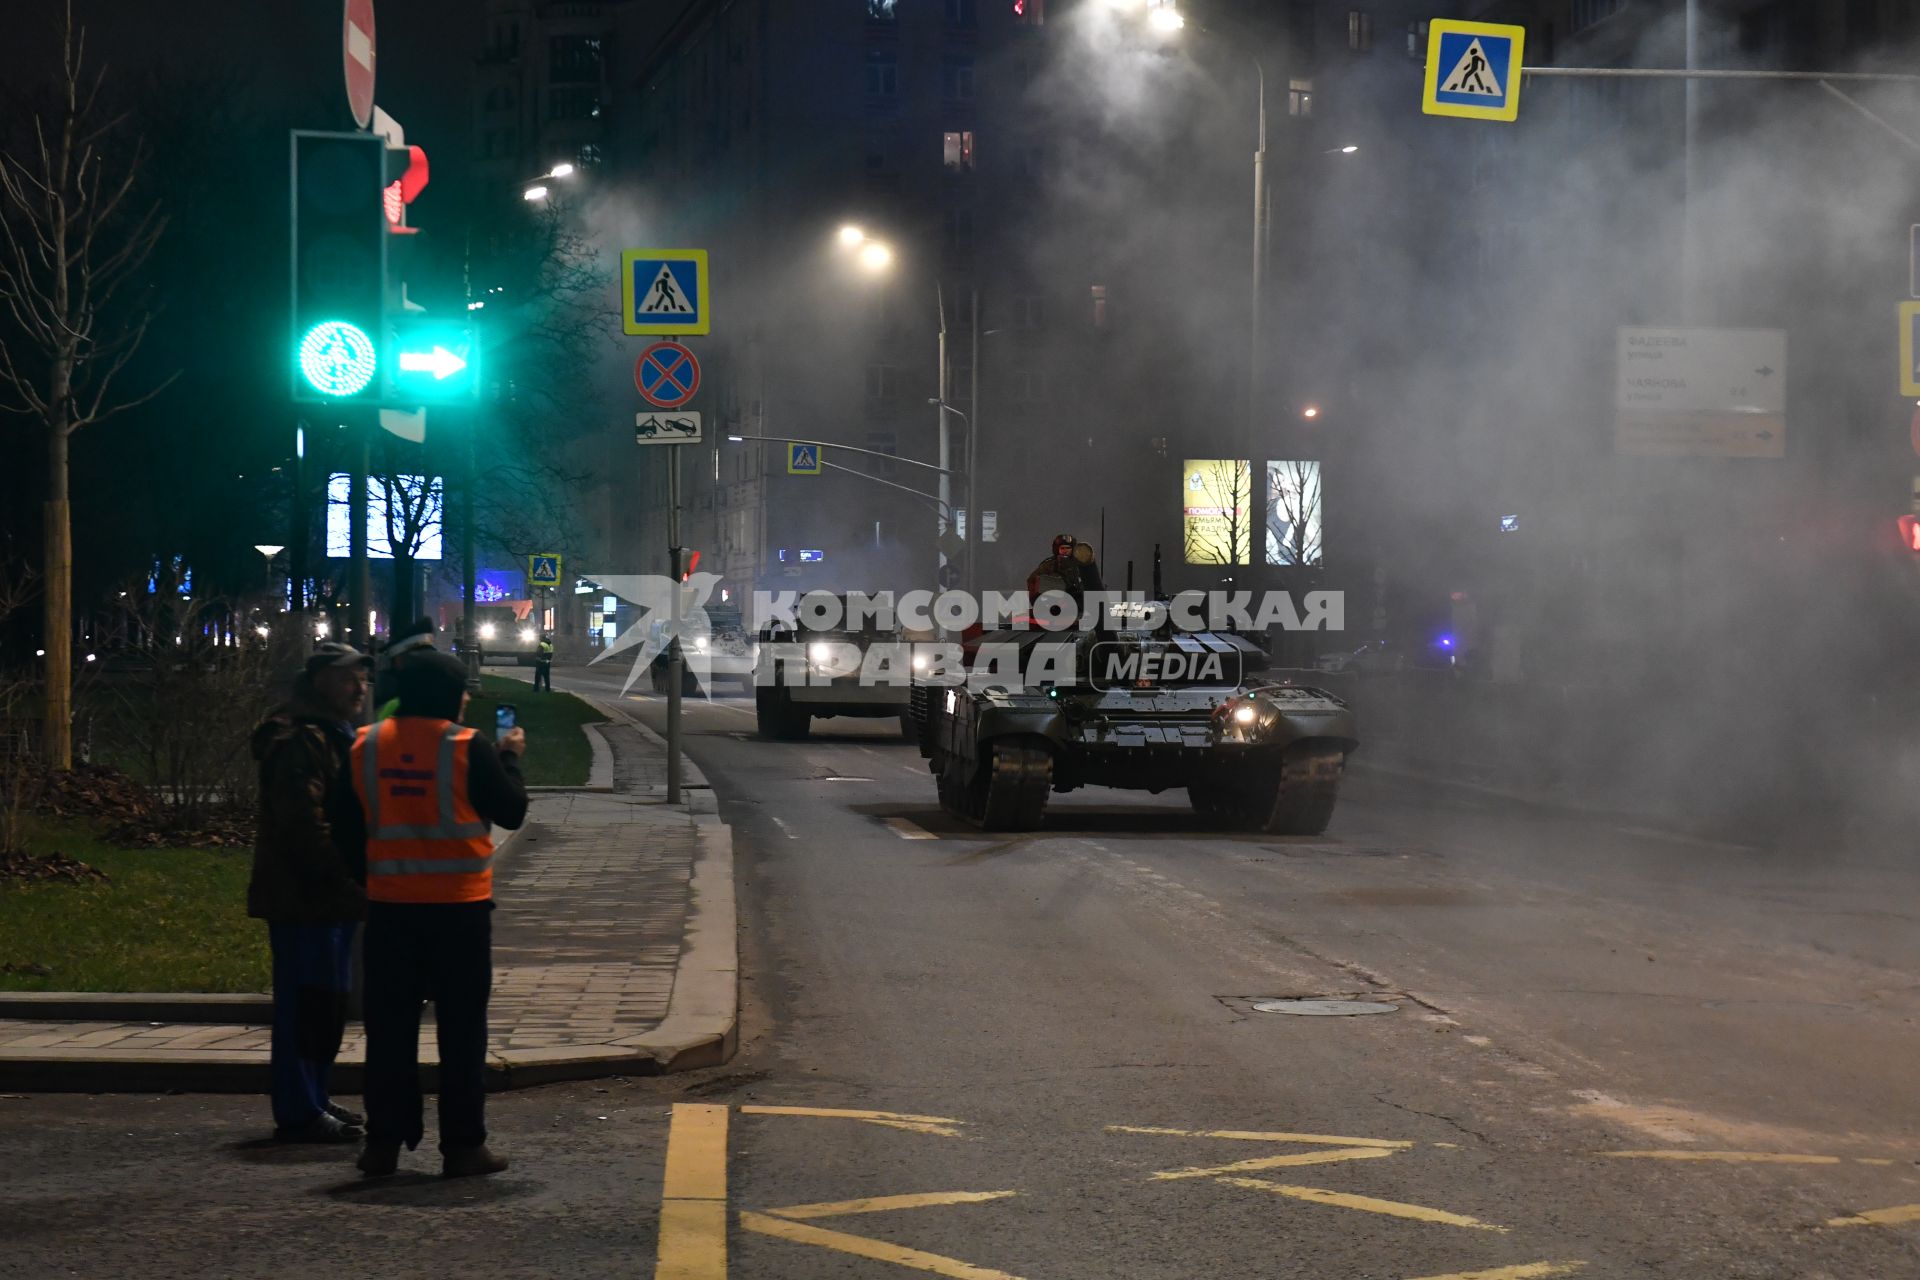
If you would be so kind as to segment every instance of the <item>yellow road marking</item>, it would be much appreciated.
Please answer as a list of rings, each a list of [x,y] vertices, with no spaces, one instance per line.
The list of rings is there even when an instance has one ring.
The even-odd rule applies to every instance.
[[[1645,1151],[1612,1151],[1598,1153],[1603,1156],[1617,1158],[1736,1163],[1808,1164],[1828,1165],[1842,1163],[1839,1157],[1801,1154],[1728,1151],[1649,1150]]]
[[[1505,1233],[1508,1228],[1482,1222],[1471,1217],[1428,1207],[1317,1188],[1272,1183],[1263,1180],[1246,1178],[1220,1178],[1226,1184],[1267,1191],[1306,1201],[1432,1223]]]
[[[1174,1128],[1108,1125],[1107,1132],[1167,1136],[1196,1137],[1244,1141],[1289,1142],[1338,1146],[1406,1149],[1414,1146],[1415,1142],[1299,1133],[1222,1130],[1194,1131]]]
[[[889,817],[884,820],[884,825],[901,838],[911,840],[936,840],[940,837],[908,819],[900,817]]]
[[[725,1280],[727,1269],[726,1247],[727,1139],[728,1109],[725,1105],[674,1104],[670,1124],[661,1207],[655,1280]]]
[[[968,1123],[958,1119],[870,1110],[862,1110],[748,1105],[738,1108],[743,1114],[774,1115],[850,1119],[908,1131],[953,1137],[961,1136],[957,1127]]]
[[[1584,1261],[1546,1262],[1509,1266],[1486,1270],[1453,1273],[1437,1276],[1422,1277],[1418,1280],[1533,1280],[1538,1277],[1546,1277],[1570,1274],[1586,1266]]]
[[[811,1226],[749,1211],[742,1211],[738,1218],[743,1229],[797,1243],[810,1245],[932,1273],[956,1280],[1021,1280],[1005,1272],[979,1267],[956,1259],[854,1235]]]
[[[1173,1180],[1205,1177],[1283,1167],[1294,1167],[1366,1159],[1390,1157],[1398,1153],[1387,1149],[1369,1147],[1322,1151],[1310,1151],[1241,1161],[1218,1166],[1157,1172],[1151,1176],[1157,1180]]]
[[[863,1198],[845,1201],[817,1203],[767,1209],[765,1213],[789,1220],[802,1220],[952,1204],[985,1202],[1017,1195],[1017,1190],[984,1192],[939,1192]]]
[[[1843,1227],[1863,1225],[1892,1225],[1920,1220],[1920,1203],[1869,1211],[1858,1215],[1831,1219],[1825,1224],[1831,1227]]]

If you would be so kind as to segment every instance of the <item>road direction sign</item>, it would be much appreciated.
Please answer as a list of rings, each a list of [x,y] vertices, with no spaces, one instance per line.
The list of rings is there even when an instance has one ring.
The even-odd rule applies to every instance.
[[[1524,58],[1525,29],[1519,26],[1439,19],[1430,22],[1423,110],[1425,114],[1512,122],[1518,117],[1521,74]]]
[[[623,329],[629,335],[678,336],[710,334],[711,330],[708,253],[702,249],[634,249],[622,251]]]
[[[1920,330],[1920,302],[1903,302],[1899,308],[1900,325],[1899,344],[1901,364],[1900,393],[1907,396],[1920,396],[1920,342],[1916,342],[1916,332]]]
[[[373,0],[345,0],[343,20],[343,61],[346,91],[351,112],[358,127],[364,130],[370,126],[374,104],[376,50]]]
[[[563,558],[559,553],[535,553],[528,556],[527,580],[530,587],[548,586],[552,588],[560,583]]]
[[[389,316],[391,358],[387,363],[388,389],[386,399],[404,406],[469,401],[477,397],[479,353],[473,327],[463,322],[432,319],[418,314]]]
[[[820,446],[809,443],[789,443],[787,473],[795,475],[820,475],[823,469]]]
[[[635,366],[635,381],[640,394],[650,403],[665,410],[677,408],[689,402],[700,387],[701,375],[698,360],[688,348],[676,342],[659,342],[651,345],[643,351]]]
[[[694,443],[702,441],[702,421],[700,413],[687,411],[662,411],[636,413],[635,441],[642,445]]]
[[[1785,457],[1786,335],[1783,330],[1620,327],[1617,332],[1616,369],[1616,448],[1619,453],[1674,457]]]

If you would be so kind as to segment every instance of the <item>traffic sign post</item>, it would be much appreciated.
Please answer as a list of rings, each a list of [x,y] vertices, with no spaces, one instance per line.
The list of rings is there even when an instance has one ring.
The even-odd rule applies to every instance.
[[[818,475],[822,473],[823,466],[820,448],[817,444],[790,442],[788,446],[787,473],[791,475]]]
[[[346,0],[343,16],[343,62],[346,91],[351,112],[357,126],[366,130],[371,123],[374,104],[376,53],[373,0]]]
[[[1901,364],[1900,393],[1905,396],[1920,396],[1920,345],[1920,341],[1916,341],[1916,333],[1920,328],[1920,300],[1901,303],[1899,309],[1899,348]]]
[[[665,412],[644,412],[636,414],[635,439],[637,444],[649,445],[699,443],[702,439],[702,420],[700,412],[669,411]]]
[[[622,253],[622,319],[625,334],[640,336],[672,336],[705,335],[711,332],[710,300],[707,250],[698,249],[630,249]]]
[[[699,388],[701,378],[700,363],[689,349],[677,342],[662,342],[653,344],[644,350],[635,365],[635,383],[642,397],[655,406],[665,409],[676,409],[688,403]]]
[[[1520,26],[1439,19],[1430,22],[1423,112],[1432,115],[1511,122],[1517,119],[1526,29]]]

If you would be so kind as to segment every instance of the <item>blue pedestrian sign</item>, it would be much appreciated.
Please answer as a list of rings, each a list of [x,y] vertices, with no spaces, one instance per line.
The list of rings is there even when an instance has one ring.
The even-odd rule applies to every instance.
[[[1517,118],[1526,29],[1512,25],[1436,19],[1430,23],[1423,110],[1426,114],[1512,122]]]
[[[641,336],[705,335],[711,332],[708,256],[704,249],[631,249],[622,253],[622,284],[623,326],[625,334]]]
[[[787,472],[794,475],[818,475],[822,473],[821,449],[818,445],[810,443],[790,443]]]
[[[536,553],[528,556],[528,582],[531,587],[556,586],[560,583],[562,556],[556,553]]]

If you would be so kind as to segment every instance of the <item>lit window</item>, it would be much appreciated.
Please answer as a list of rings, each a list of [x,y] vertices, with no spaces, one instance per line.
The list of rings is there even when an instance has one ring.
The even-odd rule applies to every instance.
[[[870,50],[867,55],[866,70],[866,86],[868,95],[872,97],[894,97],[898,92],[897,73],[897,54],[891,50]]]
[[[975,142],[973,131],[950,131],[943,134],[943,164],[949,171],[962,172],[971,172],[975,165]]]
[[[1288,110],[1290,116],[1301,117],[1311,117],[1313,113],[1313,81],[1309,79],[1290,79],[1289,84]]]
[[[1353,10],[1348,13],[1348,34],[1350,50],[1357,53],[1371,52],[1373,41],[1373,32],[1371,14],[1365,11]]]
[[[943,96],[950,101],[971,101],[974,97],[974,62],[971,57],[951,56],[945,59],[943,65]]]

